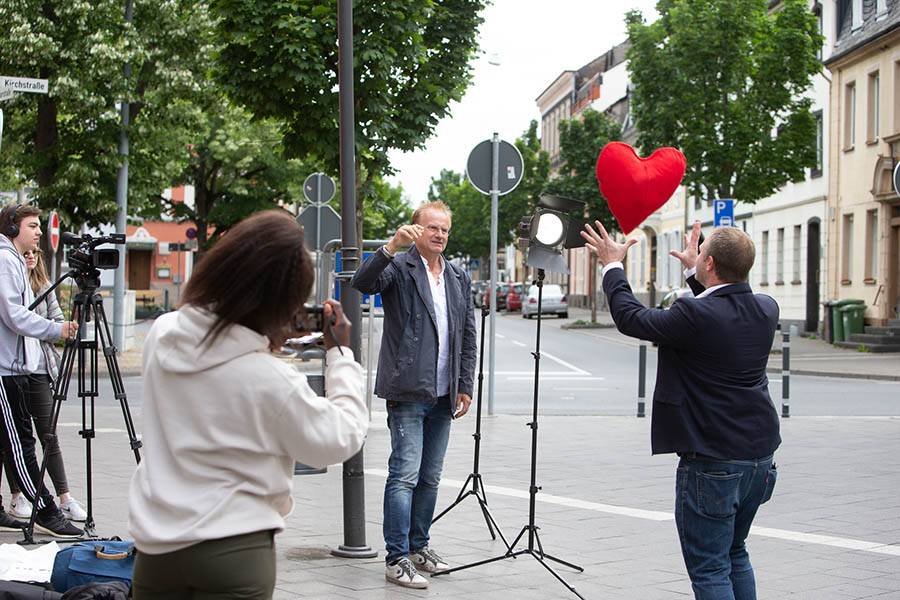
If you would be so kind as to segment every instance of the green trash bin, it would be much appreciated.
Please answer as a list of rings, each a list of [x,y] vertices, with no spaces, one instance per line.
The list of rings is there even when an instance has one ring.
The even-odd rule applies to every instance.
[[[843,334],[843,341],[849,341],[850,335],[856,333],[864,333],[864,313],[867,306],[861,302],[857,304],[849,304],[842,306],[838,309],[841,315]]]
[[[843,318],[843,309],[848,306],[853,305],[861,305],[865,302],[860,299],[840,299],[826,302],[825,305],[830,308],[830,311],[826,308],[826,313],[831,312],[831,331],[828,337],[830,342],[848,341],[848,334],[844,331]]]

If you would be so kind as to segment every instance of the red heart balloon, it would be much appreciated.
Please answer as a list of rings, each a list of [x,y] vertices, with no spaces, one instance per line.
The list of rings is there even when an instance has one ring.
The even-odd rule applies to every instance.
[[[601,191],[624,233],[628,234],[670,199],[682,180],[686,169],[686,159],[679,150],[667,147],[658,149],[646,158],[640,158],[632,147],[622,142],[610,142],[602,150],[597,160],[596,173]]]

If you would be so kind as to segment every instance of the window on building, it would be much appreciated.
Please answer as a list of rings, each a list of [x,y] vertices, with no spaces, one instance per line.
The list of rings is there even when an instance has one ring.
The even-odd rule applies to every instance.
[[[888,9],[888,0],[876,0],[876,19],[880,18],[884,16]]]
[[[793,227],[792,254],[792,263],[793,269],[792,284],[801,284],[801,238],[802,228],[799,224]]]
[[[647,252],[646,237],[641,239],[640,246],[640,283],[642,290],[647,283],[646,274],[646,265],[647,261],[646,254]]]
[[[879,72],[875,71],[868,75],[867,96],[867,142],[872,143],[876,142],[879,136],[879,121],[880,117],[879,94],[880,81],[879,76]]]
[[[865,283],[875,283],[877,278],[878,260],[878,222],[877,209],[867,211],[866,216],[865,245],[866,249],[865,266]]]
[[[822,6],[818,1],[814,5],[812,10],[817,20],[818,30],[819,34],[824,34],[823,25]],[[817,51],[817,58],[821,61],[823,58],[823,48],[820,46]]]
[[[784,235],[785,231],[784,228],[778,228],[776,235],[776,285],[783,285],[784,281]]]
[[[893,97],[895,101],[893,105],[894,112],[893,117],[894,126],[893,131],[900,131],[900,102],[896,102],[896,98],[900,98],[900,59],[894,63],[894,92]]]
[[[813,113],[816,124],[816,138],[815,142],[816,146],[816,165],[811,169],[810,176],[813,177],[821,177],[823,173],[824,145],[824,128],[823,111],[819,110]]]
[[[762,236],[760,257],[761,275],[761,285],[768,285],[768,264],[769,242],[769,231],[763,231]]]
[[[851,27],[854,31],[862,27],[863,23],[863,0],[852,0],[852,12],[851,19],[852,23]]]
[[[852,267],[853,257],[853,214],[844,214],[842,222],[842,237],[841,260],[841,284],[849,284],[852,282],[853,271]]]
[[[856,88],[854,81],[845,86],[845,99],[844,106],[845,110],[844,117],[844,138],[843,142],[844,150],[850,150],[854,147],[855,131]]]

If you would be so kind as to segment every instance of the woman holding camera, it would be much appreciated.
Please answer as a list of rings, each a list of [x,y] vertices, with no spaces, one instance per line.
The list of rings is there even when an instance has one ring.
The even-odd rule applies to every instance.
[[[292,512],[291,482],[295,460],[317,467],[340,462],[354,455],[362,445],[368,426],[361,369],[349,347],[350,324],[337,303],[328,300],[324,309],[325,321],[334,323],[323,339],[327,348],[326,397],[318,397],[295,367],[269,354],[269,344],[280,347],[286,337],[295,335],[295,316],[311,292],[315,273],[299,225],[288,215],[278,211],[268,211],[249,217],[230,230],[197,265],[186,287],[180,310],[159,317],[148,334],[143,351],[143,458],[132,478],[129,499],[129,528],[137,549],[132,595],[136,600],[214,597],[271,598],[275,581],[274,534],[284,528],[284,518]]]
[[[73,521],[85,521],[87,515],[84,509],[70,494],[62,454],[56,437],[48,444],[44,437],[50,430],[53,406],[53,384],[58,376],[60,355],[53,342],[41,341],[41,351],[37,370],[29,375],[28,406],[39,439],[46,457],[47,469],[59,498],[59,507],[65,517]],[[29,275],[29,281],[35,296],[39,297],[50,285],[39,249],[25,251],[23,255]],[[9,477],[11,496],[9,514],[25,520],[31,516],[32,507],[16,485],[14,477]],[[63,322],[64,318],[55,294],[51,292],[33,311],[50,321]],[[12,465],[7,465],[8,472],[12,472]],[[11,456],[4,459],[11,460]]]

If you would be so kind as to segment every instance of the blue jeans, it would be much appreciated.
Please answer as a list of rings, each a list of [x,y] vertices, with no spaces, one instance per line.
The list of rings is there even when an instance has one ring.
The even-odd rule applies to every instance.
[[[390,563],[428,545],[430,528],[434,513],[444,457],[449,438],[451,415],[449,400],[446,396],[430,403],[404,402],[388,402],[387,410],[392,450],[389,461],[384,497],[383,533],[386,544],[386,561]]]
[[[683,456],[679,463],[676,480],[675,518],[684,559],[696,600],[756,600],[755,580],[745,541],[759,506],[771,497],[777,474],[772,455],[757,460],[720,460]]]

